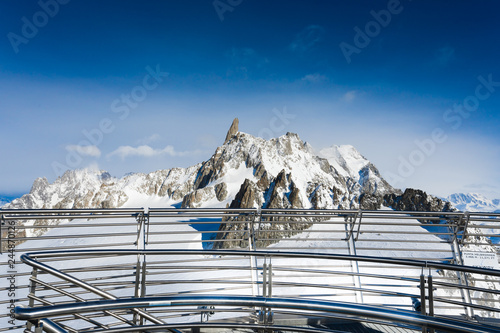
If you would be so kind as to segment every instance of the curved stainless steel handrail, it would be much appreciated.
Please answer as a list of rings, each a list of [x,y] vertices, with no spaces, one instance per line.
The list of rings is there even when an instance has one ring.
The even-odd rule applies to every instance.
[[[209,328],[216,329],[214,328],[237,329],[268,330],[292,332],[315,333],[345,333],[345,331],[341,331],[329,329],[300,327],[277,325],[253,324],[231,323],[214,323],[205,322],[201,323],[191,323],[159,325],[147,325],[123,328],[118,328],[106,330],[101,330],[83,331],[78,333],[136,333],[137,331],[141,331],[153,332],[158,331],[162,332],[168,329],[178,329]],[[59,333],[58,331],[53,333]]]
[[[121,300],[70,275],[38,261],[37,259],[60,257],[86,257],[100,255],[206,255],[229,256],[279,257],[288,258],[306,258],[370,262],[375,263],[394,264],[417,267],[454,270],[462,272],[500,276],[500,271],[491,269],[464,266],[425,261],[390,258],[317,253],[235,250],[82,250],[80,251],[57,251],[28,253],[21,256],[21,260],[28,265],[64,279],[103,297],[108,298],[108,301],[92,302],[47,306],[28,309],[22,308],[16,308],[16,315],[18,319],[34,320],[53,316],[83,312],[131,308],[138,312],[146,318],[150,319],[148,313],[137,309],[155,306],[193,305],[230,305],[293,309],[331,312],[389,320],[414,325],[422,325],[452,332],[499,332],[470,323],[453,321],[441,318],[424,316],[411,312],[350,303],[318,301],[278,298],[222,296],[216,297],[202,296],[176,297],[136,298]],[[152,321],[157,325],[171,325],[156,321]]]
[[[138,308],[189,306],[240,306],[273,308],[328,312],[394,321],[452,332],[475,333],[500,333],[500,330],[489,326],[485,327],[478,324],[421,315],[414,312],[399,310],[383,309],[379,307],[349,303],[311,300],[304,300],[289,298],[272,298],[245,296],[170,296],[166,297],[157,297],[135,298],[76,303],[32,308],[26,308],[16,307],[15,312],[17,320],[33,320],[63,315],[109,310],[118,310]]]
[[[54,219],[83,219],[106,218],[110,217],[119,219],[134,218],[139,222],[138,215],[154,219],[151,225],[173,224],[171,220],[163,217],[177,217],[176,223],[190,222],[194,224],[212,223],[215,221],[190,219],[190,217],[215,217],[220,219],[224,217],[239,216],[245,217],[239,221],[231,221],[223,223],[249,223],[253,216],[258,214],[260,219],[273,218],[271,222],[266,223],[296,223],[288,220],[295,217],[322,218],[343,218],[357,214],[359,210],[323,210],[237,209],[197,209],[128,208],[124,209],[104,209],[14,210],[0,209],[0,218],[5,219],[19,220]],[[298,256],[308,258],[338,260],[400,265],[411,267],[452,270],[466,277],[465,272],[500,277],[500,271],[459,265],[445,264],[438,260],[442,257],[451,258],[451,254],[436,247],[433,251],[442,251],[439,256],[435,255],[436,260],[411,260],[382,257],[378,258],[359,256],[294,252],[254,251],[224,250],[148,250],[144,251],[128,250],[53,251],[46,253],[34,252],[25,257],[27,261],[31,261],[41,269],[57,273],[65,274],[35,259],[52,258],[58,260],[71,259],[72,256],[83,258],[87,256],[96,255],[202,255],[260,257],[284,257],[293,258]],[[473,242],[464,236],[469,233],[460,228],[474,227],[480,230],[491,227],[494,231],[499,229],[500,225],[468,225],[461,220],[467,215],[467,221],[491,222],[500,223],[500,214],[482,213],[452,212],[366,211],[363,211],[363,218],[388,219],[381,225],[392,225],[396,223],[390,221],[396,219],[410,219],[419,220],[411,226],[430,226],[452,228],[446,234],[438,230],[432,235],[454,235],[453,241],[458,238],[461,244],[467,244]],[[481,309],[479,305],[473,303],[465,298],[462,302],[446,300],[439,301],[446,303]],[[32,225],[25,226],[21,223],[16,226],[20,229],[39,228],[65,228],[65,225],[56,226]],[[468,292],[473,291],[474,287],[459,285],[452,285]],[[149,233],[149,229],[144,232],[142,223],[137,232],[138,237],[145,233]],[[473,234],[479,236],[491,236],[487,231]],[[40,246],[36,251],[49,250],[49,247]],[[339,222],[335,220],[335,224],[343,225],[349,221]],[[374,222],[364,222],[365,227],[376,223]],[[409,251],[413,249],[409,247],[399,250],[404,251]],[[447,220],[445,223],[433,223],[440,220]],[[64,275],[63,279],[68,277],[77,278],[70,275]],[[298,248],[289,249],[293,251],[302,251]],[[78,245],[66,248],[78,249]],[[491,237],[500,237],[497,232]],[[104,291],[97,288],[97,294]],[[272,232],[275,230],[264,230],[263,232]],[[445,242],[451,244],[452,238]],[[120,246],[129,244],[119,242]],[[156,325],[172,325],[156,323]],[[26,240],[30,237],[17,239]],[[461,252],[459,248],[454,251]],[[497,312],[494,308],[490,311]],[[132,222],[126,225],[136,224]],[[487,311],[491,309],[484,307]],[[366,231],[369,235],[370,230]]]
[[[433,261],[414,260],[393,258],[389,257],[378,257],[340,254],[311,253],[307,252],[289,252],[267,251],[258,250],[254,251],[244,250],[177,250],[173,249],[157,250],[83,250],[61,251],[50,251],[26,253],[21,256],[21,260],[25,263],[33,267],[38,266],[40,263],[33,258],[69,257],[74,256],[76,257],[98,255],[200,255],[224,255],[268,257],[279,257],[321,259],[369,262],[387,264],[395,264],[405,266],[452,270],[462,272],[496,276],[500,277],[500,270],[452,264],[441,263]]]

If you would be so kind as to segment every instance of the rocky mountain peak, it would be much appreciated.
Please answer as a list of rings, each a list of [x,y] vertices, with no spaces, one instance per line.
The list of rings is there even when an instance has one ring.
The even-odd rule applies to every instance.
[[[224,143],[225,144],[238,133],[239,122],[238,118],[235,118],[232,123],[226,135],[226,137]]]
[[[180,205],[184,207],[225,206],[250,205],[268,208],[358,208],[364,195],[364,202],[370,202],[370,207],[379,208],[384,195],[396,192],[380,175],[377,169],[352,146],[334,146],[319,156],[310,145],[301,140],[298,134],[290,133],[267,140],[238,131],[239,120],[235,117],[226,136],[225,143],[216,149],[214,153],[208,160],[188,168],[176,168],[156,171],[148,174],[129,174],[118,180],[105,171],[89,170],[73,170],[66,173],[50,185],[46,179],[35,180],[31,194],[10,204],[14,208],[90,208],[147,205],[148,198],[162,198],[163,205]]]
[[[394,188],[384,180],[375,166],[351,146],[332,146],[318,153],[296,134],[290,133],[268,140],[238,131],[239,121],[235,118],[226,136],[225,141],[208,160],[187,168],[175,168],[155,171],[150,173],[132,173],[120,178],[114,178],[107,172],[87,169],[68,171],[51,184],[43,177],[35,181],[30,193],[7,204],[4,208],[101,208],[153,206],[193,208],[204,207],[259,208],[354,209],[379,209],[383,205],[399,210],[440,211],[453,209],[447,202],[431,196],[420,190],[407,189],[404,193]],[[290,229],[307,227],[307,221],[302,225],[290,225]],[[228,230],[238,227],[225,225]]]
[[[38,193],[44,190],[49,184],[48,180],[44,177],[39,177],[41,178],[38,178],[34,181],[30,191],[29,193],[32,194]]]
[[[453,211],[454,209],[450,203],[441,199],[428,194],[421,190],[417,189],[408,188],[400,195],[394,193],[384,196],[385,205],[399,211],[417,211],[421,212],[442,211]]]

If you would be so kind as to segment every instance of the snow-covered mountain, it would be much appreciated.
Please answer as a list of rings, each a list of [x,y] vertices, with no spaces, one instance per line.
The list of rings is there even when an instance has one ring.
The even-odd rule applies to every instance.
[[[267,140],[238,131],[238,122],[235,118],[223,143],[208,160],[187,168],[175,168],[155,171],[150,173],[133,173],[117,179],[104,171],[86,169],[68,171],[51,184],[44,178],[36,179],[29,193],[2,207],[16,209],[45,208],[67,209],[80,208],[153,207],[207,207],[258,208],[371,209],[378,209],[384,206],[399,210],[450,210],[445,202],[418,190],[408,189],[403,193],[384,180],[375,166],[366,159],[353,146],[331,146],[317,154],[309,144],[302,141],[297,134],[289,133],[280,137]]]
[[[299,208],[380,208],[384,195],[401,192],[387,183],[380,175],[377,169],[352,146],[335,146],[322,150],[318,156],[310,145],[302,141],[297,134],[290,133],[268,141],[239,131],[235,122],[228,133],[225,143],[217,148],[211,159],[188,168],[176,168],[156,171],[146,174],[138,173],[119,178],[112,177],[108,172],[86,169],[68,171],[51,184],[44,178],[36,179],[29,193],[9,204],[4,208],[107,208],[129,206],[161,206],[180,205],[184,207],[224,207],[232,202],[238,193],[248,191],[250,186],[255,189],[251,202],[232,204],[240,207]]]
[[[454,207],[461,211],[480,212],[500,212],[500,199],[495,199],[491,200],[480,194],[476,193],[456,193],[447,197],[446,200],[453,204]]]

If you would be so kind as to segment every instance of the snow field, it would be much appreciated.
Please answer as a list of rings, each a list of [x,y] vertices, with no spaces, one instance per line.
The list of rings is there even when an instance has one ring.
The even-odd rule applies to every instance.
[[[363,262],[358,263],[360,276],[351,274],[357,272],[355,263],[350,261],[303,258],[286,258],[278,257],[258,259],[201,255],[167,256],[147,256],[146,261],[146,285],[145,296],[194,295],[263,295],[263,263],[272,263],[273,297],[295,297],[347,302],[359,302],[361,297],[365,304],[396,307],[407,310],[412,310],[411,296],[419,296],[418,279],[423,270],[409,266],[382,265]],[[449,244],[419,225],[419,221],[406,219],[394,220],[384,223],[379,220],[367,218],[363,220],[355,246],[357,255],[377,257],[412,258],[448,262],[453,254]],[[31,251],[35,248],[122,249],[135,249],[137,223],[132,218],[123,226],[124,220],[114,219],[98,219],[86,221],[70,221],[68,225],[89,224],[85,227],[69,228],[54,228],[38,240],[32,240],[18,246],[18,251]],[[135,288],[137,256],[104,256],[88,259],[77,259],[53,261],[41,260],[51,266],[74,276],[118,297],[133,297]],[[346,227],[339,219],[315,223],[311,228],[269,246],[267,250],[319,253],[348,254],[350,250],[346,241]],[[203,249],[201,228],[174,218],[155,219],[150,222],[148,249]],[[17,264],[18,285],[23,287],[17,290],[19,297],[27,297],[28,276],[21,275],[32,271],[27,265]],[[438,287],[434,297],[461,301],[462,297],[459,290]],[[36,296],[45,296],[47,301],[58,302],[76,301],[51,290],[38,291]],[[436,303],[436,313],[446,315],[458,315],[464,312],[463,307],[449,306],[443,303]],[[472,293],[472,297],[494,307],[498,304],[498,295],[494,296],[479,291]],[[456,275],[432,270],[432,274],[436,282],[456,282]],[[199,321],[199,314],[183,317],[174,313],[168,317],[168,322],[189,321]],[[100,298],[80,288],[67,289],[86,301]],[[46,274],[41,274],[38,279],[65,288],[66,282]],[[487,281],[475,280],[475,287],[499,289],[498,280]],[[85,327],[90,324],[75,320],[70,323],[76,327]],[[217,313],[212,319],[228,318],[231,314]],[[98,318],[101,323],[117,322],[113,318]],[[7,327],[7,317],[2,317],[0,326]],[[360,293],[355,290],[357,284],[366,289]],[[488,311],[481,311],[480,315],[489,316]],[[64,235],[71,235],[71,238],[60,239]],[[353,237],[357,236],[357,225],[354,230]],[[257,287],[253,287],[253,282],[257,282]]]

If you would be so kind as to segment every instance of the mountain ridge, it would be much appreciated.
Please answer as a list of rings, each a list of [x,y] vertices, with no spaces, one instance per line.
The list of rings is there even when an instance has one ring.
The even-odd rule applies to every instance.
[[[385,181],[376,168],[352,146],[333,146],[315,155],[313,148],[296,134],[288,133],[278,138],[266,140],[238,131],[238,123],[236,118],[226,136],[225,143],[216,149],[210,159],[187,168],[176,168],[160,170],[149,173],[136,173],[128,174],[121,178],[112,177],[107,171],[87,169],[69,170],[51,184],[44,178],[36,178],[29,193],[9,203],[5,208],[109,208],[133,205],[141,195],[165,199],[159,201],[166,205],[180,204],[184,207],[199,207],[207,205],[226,206],[232,201],[247,179],[258,187],[262,195],[253,202],[268,206],[290,206],[294,208],[359,208],[360,197],[365,194],[383,196],[390,193],[400,192]],[[276,180],[287,178],[287,184],[282,184],[282,191],[275,186]],[[286,200],[292,192],[293,204],[287,205]],[[277,194],[285,204],[277,204]],[[330,197],[332,201],[320,199]],[[283,186],[292,188],[286,190]]]
[[[236,118],[230,128],[222,145],[217,147],[213,155],[207,160],[186,168],[175,168],[159,170],[148,173],[130,173],[121,178],[112,177],[107,171],[87,169],[68,170],[50,185],[46,178],[36,178],[29,193],[5,205],[4,209],[52,208],[57,209],[137,207],[171,207],[194,208],[208,207],[223,208],[294,208],[317,209],[364,209],[375,210],[385,206],[398,210],[453,210],[447,203],[420,190],[407,189],[403,192],[391,186],[380,174],[377,168],[352,146],[332,146],[317,153],[308,143],[301,140],[298,134],[290,133],[268,140],[239,131]]]
[[[490,199],[483,195],[478,193],[454,193],[445,198],[445,199],[454,205],[457,209],[461,211],[480,212],[493,212],[500,213],[500,199]]]

